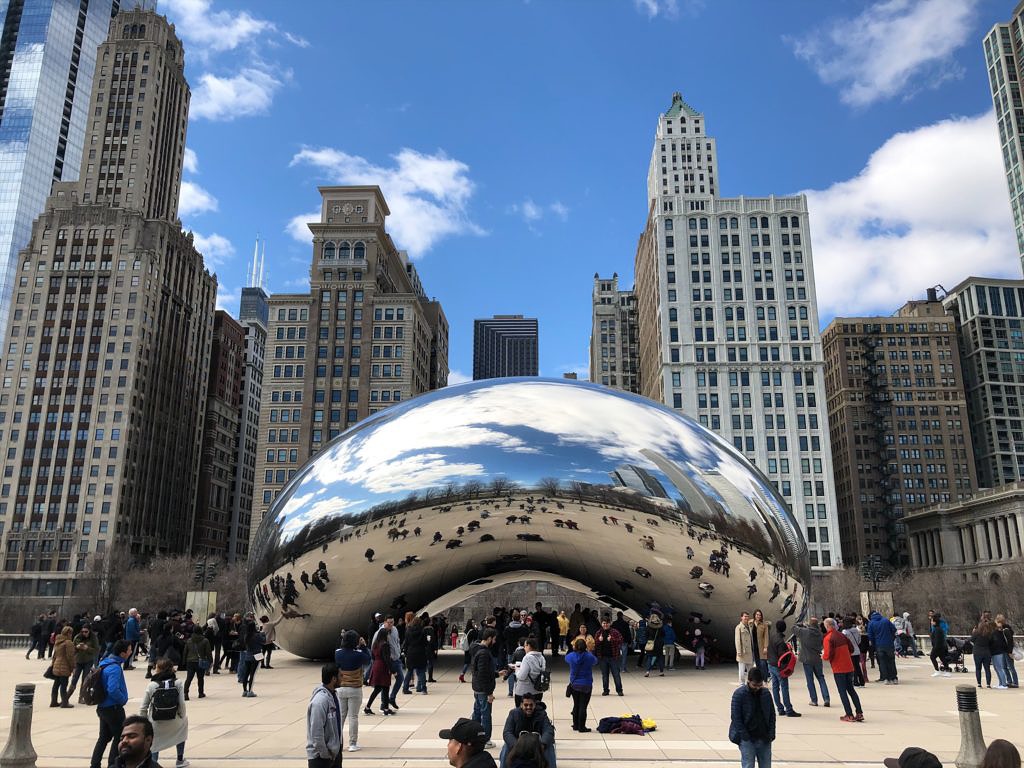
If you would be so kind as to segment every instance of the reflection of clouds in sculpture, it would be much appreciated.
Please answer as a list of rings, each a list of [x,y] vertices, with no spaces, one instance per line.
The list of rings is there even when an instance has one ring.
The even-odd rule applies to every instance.
[[[301,469],[270,510],[250,549],[252,584],[276,585],[275,600],[262,607],[281,611],[281,578],[290,571],[315,568],[324,559],[338,589],[301,591],[287,607],[308,617],[280,625],[281,644],[303,655],[330,653],[339,627],[359,624],[375,610],[419,609],[461,587],[482,590],[494,580],[532,569],[575,580],[612,605],[645,610],[654,602],[680,612],[711,606],[731,627],[720,636],[728,644],[737,612],[748,606],[746,579],[709,573],[704,592],[686,574],[696,563],[687,561],[687,549],[706,568],[713,552],[728,552],[728,565],[742,575],[755,568],[764,591],[776,580],[788,594],[799,582],[801,611],[808,569],[802,536],[787,506],[770,483],[729,444],[691,421],[651,401],[596,385],[555,380],[522,379],[476,382],[432,392],[377,413],[336,439]],[[435,545],[433,531],[446,532]],[[779,613],[781,600],[768,607]]]

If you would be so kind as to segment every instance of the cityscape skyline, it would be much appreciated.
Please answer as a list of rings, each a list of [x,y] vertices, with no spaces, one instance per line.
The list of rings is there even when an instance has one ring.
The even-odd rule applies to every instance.
[[[862,9],[820,9],[797,3],[770,11],[749,3],[740,12],[710,6],[669,15],[661,2],[654,17],[627,0],[609,5],[604,14],[573,20],[581,42],[553,44],[549,37],[572,15],[569,4],[453,10],[448,26],[413,7],[390,27],[397,46],[424,65],[411,75],[391,61],[363,76],[360,98],[336,106],[315,101],[324,119],[307,121],[313,95],[346,88],[327,63],[331,48],[324,34],[337,10],[301,7],[278,16],[275,6],[167,1],[160,6],[190,44],[189,70],[196,86],[182,214],[219,274],[221,306],[235,312],[249,246],[257,229],[267,241],[266,282],[270,293],[303,290],[308,249],[304,211],[317,205],[312,189],[319,183],[380,184],[394,211],[390,220],[397,246],[408,249],[426,283],[444,300],[451,324],[452,382],[471,377],[472,319],[510,310],[537,317],[547,329],[539,367],[543,375],[588,374],[589,275],[619,273],[621,288],[632,287],[630,259],[646,215],[641,200],[652,122],[674,90],[713,122],[724,156],[722,196],[807,193],[823,327],[835,314],[889,314],[934,283],[953,285],[966,277],[964,262],[985,275],[1019,277],[1019,265],[981,41],[993,24],[1007,19],[1012,9],[1002,2],[951,3],[940,20],[931,3],[921,3],[915,23],[934,23],[947,39],[897,63],[895,31],[908,18],[878,2]],[[486,84],[480,72],[513,53],[500,41],[488,47],[472,40],[472,30],[486,23],[523,31],[543,54],[511,71],[500,89]],[[872,25],[871,50],[860,57],[839,40],[834,70],[828,68],[812,43],[831,39],[842,20]],[[599,61],[588,47],[614,31],[627,47],[645,40],[646,59]],[[713,57],[718,33],[729,28],[738,53],[699,79],[685,75],[695,62]],[[774,73],[750,100],[735,98],[724,86],[754,66]],[[428,37],[465,45],[465,56],[439,60],[422,47]],[[337,16],[359,30],[384,22],[377,8]],[[694,27],[703,31],[684,52],[668,44],[673,35]],[[560,72],[559,87],[531,88],[553,66]],[[455,83],[457,96],[435,95],[438,81]],[[347,43],[354,58],[368,51],[361,39]],[[467,57],[479,57],[482,65],[466,68]],[[577,130],[590,121],[597,130]]]

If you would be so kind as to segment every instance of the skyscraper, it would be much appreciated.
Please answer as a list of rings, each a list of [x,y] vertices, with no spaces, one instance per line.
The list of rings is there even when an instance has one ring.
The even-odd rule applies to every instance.
[[[33,226],[29,245],[19,254],[11,317],[3,347],[9,351],[0,389],[0,440],[8,447],[0,491],[0,532],[3,536],[4,570],[0,577],[0,594],[22,596],[72,594],[106,582],[90,568],[95,562],[109,568],[112,558],[100,557],[115,547],[125,559],[141,560],[155,553],[187,553],[190,547],[197,489],[216,286],[192,240],[176,219],[189,96],[182,45],[165,19],[150,11],[132,10],[119,13],[99,50],[79,182],[58,182]]]
[[[998,131],[1008,190],[1014,222],[1019,255],[1024,268],[1024,182],[1022,178],[1021,161],[1024,156],[1024,106],[1022,102],[1019,77],[1024,61],[1024,2],[1019,2],[1014,10],[1011,22],[995,24],[984,39],[983,45]]]
[[[522,315],[496,315],[489,319],[475,319],[474,325],[473,380],[519,376],[537,376],[539,367],[538,336],[538,322],[536,318],[526,318]]]
[[[245,369],[245,329],[224,310],[216,310],[213,329],[201,461],[191,548],[193,554],[218,558],[227,558],[236,487],[236,473],[238,462],[238,443],[241,427],[242,386]]]
[[[74,180],[80,168],[97,47],[106,39],[112,16],[118,12],[119,0],[8,0],[0,4],[0,198],[0,337],[5,332],[16,273],[18,252],[28,244],[33,220],[42,212],[53,182]]]
[[[963,417],[970,425],[979,485],[988,488],[1024,480],[1021,464],[1024,453],[1024,329],[1024,281],[969,277],[947,293],[942,302],[955,319],[969,413]]]
[[[688,414],[729,441],[767,475],[803,523],[812,566],[825,567],[841,565],[830,440],[825,414],[824,366],[815,295],[806,198],[800,196],[719,198],[716,141],[706,133],[706,120],[676,93],[668,111],[660,116],[648,174],[648,220],[638,245],[635,266],[641,393]]]
[[[269,314],[268,296],[263,287],[263,264],[266,254],[254,254],[253,264],[248,286],[242,289],[240,303],[239,320],[245,332],[245,367],[240,394],[240,425],[231,518],[227,556],[229,563],[247,559],[252,524],[262,391],[263,368],[265,360]]]
[[[251,538],[276,495],[302,464],[344,430],[383,408],[447,384],[448,326],[440,303],[427,297],[416,270],[404,252],[397,250],[384,225],[390,212],[379,186],[353,187],[321,187],[321,220],[309,224],[313,237],[309,293],[270,295],[267,351],[264,364]]]
[[[603,278],[595,273],[592,297],[592,328],[590,342],[590,381],[639,394],[639,355],[636,296],[632,290],[619,290],[617,272],[610,278]]]
[[[873,555],[898,568],[911,564],[904,517],[917,509],[963,500],[978,489],[955,322],[939,300],[934,289],[929,289],[927,300],[907,302],[894,316],[835,318],[824,331],[825,379],[833,453],[841,545],[848,561],[859,562]]]

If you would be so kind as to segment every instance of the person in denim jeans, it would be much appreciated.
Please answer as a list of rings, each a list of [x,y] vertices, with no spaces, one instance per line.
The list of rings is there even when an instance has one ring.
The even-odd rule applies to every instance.
[[[823,663],[821,657],[824,637],[820,629],[818,616],[811,616],[806,626],[798,624],[794,632],[798,645],[798,660],[803,666],[811,706],[818,706],[818,697],[815,685],[815,679],[820,688],[824,706],[830,707],[830,694],[823,672]]]
[[[830,663],[836,685],[845,713],[840,719],[844,722],[862,722],[864,718],[860,700],[853,684],[854,663],[849,639],[839,630],[836,620],[830,617],[824,621],[827,631],[823,644],[822,658]],[[851,710],[851,700],[855,708]]]
[[[764,678],[759,668],[755,667],[749,668],[745,683],[736,690],[731,698],[729,740],[738,746],[740,751],[742,768],[754,768],[755,760],[760,768],[771,768],[771,746],[776,734],[776,716],[771,696],[764,688]]]
[[[789,687],[789,678],[782,676],[779,666],[779,658],[789,649],[784,634],[787,627],[785,621],[779,620],[774,624],[774,630],[769,638],[767,653],[767,660],[772,682],[772,695],[780,716],[801,717],[800,713],[795,711],[790,700]]]
[[[491,739],[492,729],[492,708],[494,697],[496,674],[491,648],[496,641],[497,633],[495,629],[489,627],[483,630],[480,641],[469,648],[470,660],[471,682],[474,698],[474,704],[471,719],[481,725],[486,735],[488,748],[494,746]]]
[[[1012,653],[1014,648],[1013,631],[1003,614],[997,614],[995,618],[995,630],[992,634],[991,641],[992,663],[996,670],[999,681],[997,688],[1017,688],[1019,684],[1017,673],[1013,661]]]

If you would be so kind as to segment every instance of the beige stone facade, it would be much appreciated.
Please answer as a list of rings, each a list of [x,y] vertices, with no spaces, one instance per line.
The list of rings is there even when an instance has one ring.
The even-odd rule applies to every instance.
[[[910,301],[893,316],[835,318],[823,332],[826,388],[842,548],[853,563],[874,555],[895,566],[906,566],[911,560],[904,518],[916,509],[965,499],[976,490],[977,482],[962,371],[954,320],[933,293],[926,301]]]
[[[639,374],[639,350],[636,295],[630,290],[619,290],[617,273],[610,278],[603,278],[595,273],[592,297],[592,327],[590,343],[590,381],[635,393],[640,393]]]
[[[341,432],[377,411],[427,391],[448,385],[448,324],[439,302],[427,299],[415,269],[404,253],[396,249],[384,226],[389,210],[378,186],[365,187],[322,187],[321,220],[309,225],[314,237],[309,294],[272,295],[264,369],[251,536],[255,537],[260,522],[276,496],[301,465]]]
[[[5,458],[0,495],[0,527],[4,557],[0,593],[25,597],[82,593],[91,578],[90,567],[116,543],[129,559],[142,559],[154,553],[184,553],[189,551],[199,470],[216,282],[176,217],[189,92],[183,76],[184,52],[167,21],[153,12],[127,11],[113,19],[110,38],[99,48],[81,182],[57,184],[20,257],[0,389],[0,436]]]

